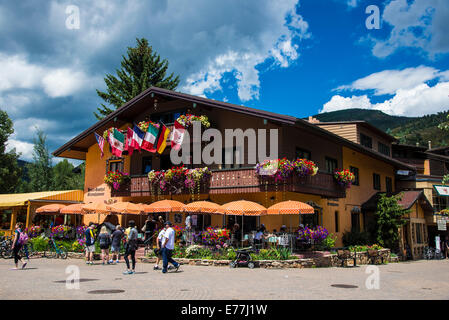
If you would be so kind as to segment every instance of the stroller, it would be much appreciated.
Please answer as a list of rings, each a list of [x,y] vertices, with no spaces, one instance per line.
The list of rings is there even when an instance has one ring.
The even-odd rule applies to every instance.
[[[255,252],[252,247],[248,247],[250,248],[245,248],[238,250],[236,250],[237,255],[235,260],[230,262],[230,266],[231,268],[235,268],[238,266],[246,266],[251,269],[255,268],[255,263],[252,259],[251,254]]]

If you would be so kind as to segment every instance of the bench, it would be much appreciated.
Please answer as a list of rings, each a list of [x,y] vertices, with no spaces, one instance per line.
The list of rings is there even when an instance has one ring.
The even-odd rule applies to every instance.
[[[337,250],[337,257],[341,260],[342,264],[342,265],[340,266],[345,267],[345,262],[347,267],[348,266],[347,263],[348,260],[353,260],[353,266],[356,266],[356,256],[352,257],[351,254],[350,250],[344,249],[340,249],[342,250]]]

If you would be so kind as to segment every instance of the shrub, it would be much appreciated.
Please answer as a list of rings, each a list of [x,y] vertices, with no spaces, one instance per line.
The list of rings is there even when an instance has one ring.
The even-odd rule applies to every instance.
[[[71,250],[69,251],[78,252],[82,252],[84,251],[84,247],[81,241],[78,240],[80,239],[76,240],[72,243]]]
[[[48,240],[50,240],[43,235],[41,235],[41,236],[33,238],[29,240],[31,243],[35,251],[41,251],[39,252],[45,251],[48,245]]]
[[[344,246],[363,245],[370,244],[370,237],[368,233],[367,232],[353,231],[349,231],[351,232],[346,232],[343,234],[343,238],[342,238]]]
[[[323,249],[328,250],[335,247],[335,243],[336,243],[337,236],[333,234],[329,234],[322,242],[321,245]]]

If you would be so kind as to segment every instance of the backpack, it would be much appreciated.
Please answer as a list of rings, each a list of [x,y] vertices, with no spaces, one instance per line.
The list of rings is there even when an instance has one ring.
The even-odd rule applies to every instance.
[[[104,234],[102,234],[99,238],[99,242],[100,246],[109,246],[110,242],[110,240],[108,236]]]
[[[26,232],[20,232],[19,234],[18,243],[22,245],[26,244],[27,243],[29,238]]]

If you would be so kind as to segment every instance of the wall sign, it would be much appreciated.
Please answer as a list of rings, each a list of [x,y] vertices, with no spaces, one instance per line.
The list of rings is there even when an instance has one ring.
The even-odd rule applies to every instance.
[[[441,219],[437,220],[438,231],[447,231],[447,225],[445,220],[439,220]]]
[[[432,186],[434,187],[438,194],[438,195],[443,196],[449,196],[449,186],[441,185],[436,185]]]

